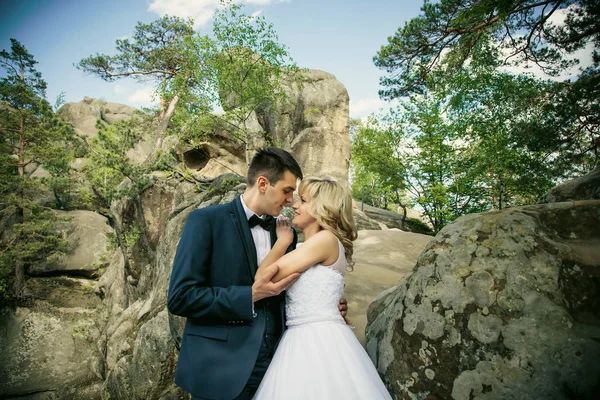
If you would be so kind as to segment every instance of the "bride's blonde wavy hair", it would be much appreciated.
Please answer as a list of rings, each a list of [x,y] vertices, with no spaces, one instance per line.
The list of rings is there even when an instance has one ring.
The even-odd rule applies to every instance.
[[[297,193],[303,194],[308,193],[310,199],[308,210],[322,228],[332,232],[341,242],[345,250],[345,255],[350,270],[352,270],[354,263],[352,262],[353,248],[353,242],[357,237],[357,230],[352,210],[352,200],[351,193],[346,184],[340,182],[328,177],[307,177],[302,180]]]

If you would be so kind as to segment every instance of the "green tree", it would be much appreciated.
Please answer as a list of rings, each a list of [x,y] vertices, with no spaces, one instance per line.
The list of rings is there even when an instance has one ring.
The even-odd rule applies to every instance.
[[[470,180],[480,183],[493,209],[500,209],[511,206],[535,203],[561,177],[578,171],[578,165],[572,162],[566,163],[562,161],[568,159],[569,150],[563,149],[559,158],[555,148],[548,143],[548,135],[533,133],[529,127],[539,119],[545,119],[546,106],[554,83],[544,82],[525,75],[518,76],[499,72],[492,69],[475,73],[464,67],[455,74],[453,81],[446,86],[451,89],[435,92],[439,96],[445,96],[448,106],[448,118],[454,121],[457,133],[468,147],[465,157],[471,165],[469,169]]]
[[[456,126],[447,114],[447,106],[443,99],[438,99],[431,95],[416,96],[402,105],[404,125],[409,138],[405,146],[405,161],[408,176],[407,187],[416,204],[420,206],[428,218],[435,233],[452,221],[462,215],[485,210],[487,205],[482,200],[482,194],[476,182],[469,179],[469,164],[465,158],[466,147],[458,135]]]
[[[445,225],[461,215],[485,210],[489,206],[485,201],[482,187],[474,178],[472,161],[469,157],[464,141],[457,136],[457,127],[448,117],[444,102],[432,96],[415,96],[409,100],[402,102],[400,107],[386,115],[371,119],[366,125],[359,127],[352,140],[353,170],[358,172],[358,178],[353,185],[355,195],[364,188],[368,187],[368,179],[372,179],[371,187],[385,193],[390,200],[406,210],[405,198],[409,197],[411,205],[421,209],[436,233]]]
[[[139,244],[148,260],[154,257],[155,249],[150,242],[143,212],[141,194],[153,185],[154,181],[153,177],[148,174],[145,166],[130,160],[128,153],[140,140],[144,132],[148,130],[154,123],[151,117],[138,112],[130,119],[117,122],[111,125],[97,124],[98,134],[86,142],[88,146],[87,163],[83,170],[87,183],[92,188],[95,210],[108,217],[114,227],[118,245],[124,256],[125,266],[135,276],[139,275],[131,269],[130,261],[133,246]],[[126,198],[134,203],[132,221],[123,221],[121,214],[113,212],[112,206],[113,202]]]
[[[387,88],[380,93],[384,98],[395,98],[419,90],[423,90],[432,71],[441,68],[451,75],[468,60],[478,62],[494,62],[500,65],[533,62],[550,75],[557,75],[578,61],[568,60],[567,55],[585,47],[589,41],[597,47],[600,43],[600,8],[596,0],[548,0],[544,1],[524,0],[505,1],[501,0],[442,0],[434,3],[425,0],[421,15],[410,20],[391,37],[374,58],[375,64],[392,75],[381,79],[382,84]],[[551,17],[560,11],[566,12],[565,24],[561,25],[554,24]],[[596,54],[591,67],[597,74],[600,59]]]
[[[99,126],[98,137],[88,141],[90,165],[86,172],[100,210],[115,222],[119,242],[126,252],[127,241],[122,238],[127,227],[110,210],[111,202],[126,197],[134,201],[136,205],[135,229],[146,250],[153,251],[147,239],[140,194],[153,183],[148,170],[164,167],[163,161],[171,156],[163,147],[163,139],[168,134],[175,134],[180,140],[191,143],[215,132],[228,132],[235,138],[249,145],[244,123],[253,111],[259,112],[286,98],[282,88],[285,67],[289,65],[293,69],[284,46],[279,44],[272,26],[261,17],[256,18],[243,14],[241,5],[229,4],[224,10],[216,12],[212,36],[201,35],[193,30],[193,21],[167,16],[148,24],[138,23],[132,39],[116,40],[117,56],[97,55],[81,60],[77,67],[108,81],[128,77],[140,80],[154,80],[161,103],[156,124],[142,116],[107,127]],[[144,165],[136,165],[129,160],[127,153],[140,138],[143,130],[155,126],[157,131],[153,150]],[[226,114],[218,117],[211,111],[222,104]],[[121,185],[121,180],[127,180],[128,184]]]
[[[404,131],[395,125],[392,117],[387,116],[380,122],[374,116],[364,123],[354,121],[352,140],[352,187],[355,198],[365,199],[368,204],[387,209],[388,203],[395,204],[403,209],[403,219],[406,220],[407,207],[404,194],[406,189],[407,169],[405,157],[402,146],[406,138]]]
[[[197,81],[197,72],[205,63],[200,54],[193,51],[191,44],[195,34],[192,20],[186,20],[176,17],[166,16],[149,24],[137,23],[132,39],[116,39],[116,46],[117,54],[112,56],[99,54],[81,60],[75,67],[109,82],[126,77],[130,77],[140,81],[154,80],[160,103],[160,107],[158,115],[159,122],[156,132],[154,148],[149,157],[149,161],[153,161],[156,153],[161,147],[170,120],[181,97],[199,88],[202,82]]]
[[[205,135],[216,127],[223,128],[235,138],[247,143],[247,134],[243,124],[254,111],[260,113],[286,97],[282,87],[284,76],[289,77],[296,68],[289,58],[286,48],[278,42],[274,28],[261,17],[252,17],[243,13],[241,5],[224,2],[228,6],[215,12],[212,37],[194,32],[192,20],[166,16],[149,24],[138,23],[132,39],[120,39],[116,41],[117,55],[111,56],[97,54],[82,60],[75,66],[108,82],[128,76],[141,81],[154,80],[160,101],[159,120],[154,148],[148,161],[152,162],[161,146],[171,119],[177,113],[175,131],[185,139],[190,140]],[[226,113],[221,119],[210,113],[216,106],[222,106]]]
[[[426,0],[420,16],[409,21],[393,35],[374,57],[374,63],[388,74],[380,80],[385,89],[379,92],[383,98],[391,99],[434,89],[440,81],[452,82],[468,67],[472,69],[482,66],[496,68],[534,63],[550,76],[557,76],[580,62],[569,57],[572,53],[583,48],[589,43],[593,44],[592,65],[580,69],[579,75],[570,80],[547,85],[543,112],[520,124],[538,149],[547,152],[560,152],[565,166],[574,160],[591,169],[598,163],[598,147],[600,143],[598,94],[600,90],[600,57],[597,50],[600,43],[600,8],[596,0],[552,0],[544,1],[522,0],[505,1],[501,0],[443,0],[434,3]],[[552,17],[560,12],[565,14],[564,24],[555,24]]]
[[[0,80],[0,130],[2,134],[1,146],[4,154],[0,158],[1,164],[0,193],[3,199],[0,205],[0,211],[3,228],[0,258],[4,279],[8,279],[8,275],[14,274],[12,293],[17,297],[21,297],[25,284],[25,269],[33,262],[51,258],[65,250],[66,242],[55,234],[51,228],[56,216],[52,211],[39,205],[34,201],[40,190],[40,182],[30,177],[40,165],[55,176],[67,171],[71,155],[67,143],[71,137],[72,130],[55,117],[51,107],[45,98],[46,84],[35,67],[37,63],[31,54],[16,39],[11,39],[11,50],[0,52],[0,65],[6,74]]]
[[[254,150],[249,142],[249,133],[246,128],[246,123],[254,112],[263,123],[269,110],[273,110],[289,100],[283,85],[302,84],[302,72],[293,62],[286,47],[278,42],[278,38],[273,26],[262,16],[249,16],[244,14],[241,5],[231,5],[222,11],[216,10],[214,18],[213,31],[216,49],[212,62],[216,72],[218,81],[217,90],[219,103],[225,111],[222,119],[228,123],[224,125],[231,135],[245,144],[247,163]],[[263,138],[269,146],[274,144],[273,138],[263,133]]]

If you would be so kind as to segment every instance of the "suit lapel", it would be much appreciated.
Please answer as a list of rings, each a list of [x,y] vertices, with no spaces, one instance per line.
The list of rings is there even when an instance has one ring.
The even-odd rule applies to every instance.
[[[233,200],[230,215],[235,228],[239,236],[239,238],[243,246],[248,264],[250,274],[252,279],[256,273],[257,267],[257,259],[256,250],[244,210],[239,196]]]
[[[276,230],[276,222],[274,221],[270,228],[270,233],[271,247],[273,247],[277,239]]]

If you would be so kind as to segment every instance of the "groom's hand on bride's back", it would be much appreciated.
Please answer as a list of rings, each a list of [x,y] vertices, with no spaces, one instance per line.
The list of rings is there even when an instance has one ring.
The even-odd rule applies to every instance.
[[[352,322],[347,319],[348,304],[346,299],[341,297],[338,308],[342,317],[343,317],[347,325],[352,325]]]
[[[265,268],[264,273],[257,277],[252,287],[252,299],[253,303],[262,299],[278,295],[292,285],[300,275],[299,273],[295,273],[275,283],[270,280],[276,275],[280,268],[275,264],[270,266]]]

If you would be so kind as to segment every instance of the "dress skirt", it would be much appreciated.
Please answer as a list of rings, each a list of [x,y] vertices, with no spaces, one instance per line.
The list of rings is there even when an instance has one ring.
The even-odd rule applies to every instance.
[[[303,323],[289,327],[284,333],[269,367],[254,398],[256,400],[342,400],[364,400],[391,399],[372,362],[352,331],[340,317],[324,321]]]

